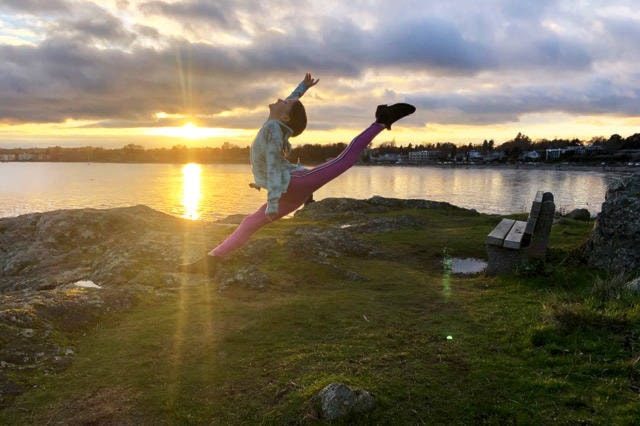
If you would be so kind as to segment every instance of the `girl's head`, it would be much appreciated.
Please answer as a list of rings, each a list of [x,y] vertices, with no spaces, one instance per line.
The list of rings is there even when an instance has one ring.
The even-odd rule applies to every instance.
[[[293,130],[292,136],[294,137],[300,134],[305,130],[307,122],[307,118],[305,109],[302,103],[298,100],[284,100],[278,99],[278,101],[269,105],[270,111],[270,118],[282,121]]]
[[[297,99],[293,104],[289,116],[289,121],[287,124],[293,131],[292,137],[298,136],[300,134],[305,130],[307,124],[307,120],[306,111],[302,103]]]

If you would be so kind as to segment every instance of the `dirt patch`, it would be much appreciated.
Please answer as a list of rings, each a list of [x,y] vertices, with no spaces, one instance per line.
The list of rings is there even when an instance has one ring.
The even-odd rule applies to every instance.
[[[137,395],[131,389],[123,388],[99,388],[88,394],[53,406],[47,415],[34,419],[34,424],[94,425],[115,425],[126,426],[144,423],[139,413],[135,410]]]

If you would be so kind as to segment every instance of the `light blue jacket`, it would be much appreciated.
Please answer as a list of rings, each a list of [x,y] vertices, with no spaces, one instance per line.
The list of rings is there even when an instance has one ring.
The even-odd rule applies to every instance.
[[[291,149],[289,138],[294,131],[284,123],[278,120],[267,120],[260,129],[251,146],[250,155],[253,174],[255,181],[249,185],[258,189],[263,188],[267,189],[267,205],[266,214],[274,214],[278,212],[280,198],[287,190],[290,180],[290,172],[299,167],[289,162],[286,158]],[[303,81],[297,87],[287,98],[296,100],[303,96],[308,89]]]

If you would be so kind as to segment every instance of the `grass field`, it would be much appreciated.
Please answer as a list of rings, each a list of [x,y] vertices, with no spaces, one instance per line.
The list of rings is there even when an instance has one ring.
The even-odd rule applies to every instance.
[[[12,406],[0,412],[0,424],[312,424],[318,422],[311,399],[322,387],[337,381],[368,390],[377,398],[375,410],[343,421],[347,424],[632,424],[640,418],[640,315],[637,299],[619,284],[625,280],[589,270],[578,262],[575,252],[586,240],[594,224],[561,219],[553,227],[548,261],[503,277],[455,276],[442,268],[443,256],[485,258],[484,237],[500,218],[453,209],[428,209],[393,212],[417,217],[426,225],[361,236],[393,256],[373,257],[342,257],[332,260],[334,268],[294,256],[286,249],[293,229],[309,222],[303,218],[282,221],[255,236],[277,238],[278,246],[260,267],[273,283],[263,291],[233,287],[221,292],[215,281],[207,282],[194,276],[182,275],[182,284],[156,296],[142,297],[136,307],[122,314],[105,316],[90,327],[65,336],[73,345],[76,359],[68,369],[54,375],[34,374],[31,390],[18,397]],[[350,271],[365,279],[354,281],[336,273],[336,268]]]

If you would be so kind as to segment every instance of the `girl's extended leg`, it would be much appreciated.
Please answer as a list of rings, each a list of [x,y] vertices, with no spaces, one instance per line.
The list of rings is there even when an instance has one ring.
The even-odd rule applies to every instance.
[[[363,151],[376,136],[384,129],[384,124],[374,123],[350,142],[339,156],[310,170],[296,171],[292,172],[289,186],[286,193],[280,199],[278,215],[272,218],[265,215],[266,203],[255,212],[244,219],[236,230],[219,245],[211,251],[209,255],[224,257],[245,244],[253,234],[263,226],[294,211],[304,203],[312,193],[350,168],[357,162]]]
[[[384,129],[384,125],[378,123],[374,123],[352,140],[348,146],[335,158],[312,169],[292,172],[287,194],[291,192],[295,193],[300,192],[306,194],[307,197],[324,185],[337,177],[356,164],[361,156],[363,151],[378,134]]]

